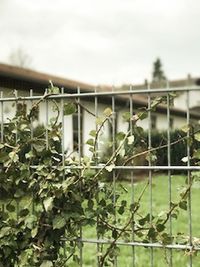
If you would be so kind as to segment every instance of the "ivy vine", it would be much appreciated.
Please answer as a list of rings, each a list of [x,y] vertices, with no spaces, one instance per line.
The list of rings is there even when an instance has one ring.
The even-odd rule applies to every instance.
[[[100,266],[108,266],[120,252],[116,241],[121,240],[131,241],[133,232],[136,239],[145,242],[158,242],[164,245],[174,243],[175,237],[169,234],[166,225],[170,217],[176,219],[180,209],[187,210],[187,198],[194,179],[200,179],[196,172],[186,184],[180,195],[179,201],[172,203],[170,208],[160,216],[140,213],[141,200],[149,184],[149,180],[133,204],[121,199],[119,195],[105,178],[107,174],[112,172],[119,161],[122,166],[134,163],[134,159],[143,155],[149,160],[151,155],[156,156],[156,151],[168,145],[147,149],[147,145],[142,146],[141,133],[143,129],[137,125],[137,121],[146,118],[149,110],[145,109],[132,116],[129,112],[124,114],[124,120],[133,124],[132,131],[116,133],[115,148],[104,164],[99,164],[100,168],[95,168],[96,162],[100,163],[98,143],[103,132],[105,124],[112,119],[113,113],[110,108],[105,109],[102,115],[96,118],[96,128],[90,132],[90,138],[86,141],[92,156],[78,158],[73,155],[62,154],[62,126],[58,119],[60,114],[58,102],[47,97],[59,93],[59,88],[51,87],[47,93],[37,102],[33,104],[28,113],[22,112],[10,120],[8,124],[4,125],[3,141],[0,145],[0,202],[1,206],[0,213],[0,267],[52,267],[67,266],[69,259],[79,263],[80,259],[77,250],[83,245],[80,241],[81,227],[90,226],[96,228],[99,239],[108,238],[110,242],[106,249],[101,245],[98,257]],[[53,103],[56,116],[41,132],[34,131],[32,124],[34,112],[45,99]],[[64,105],[64,115],[71,115],[77,111],[77,106],[81,104],[75,99]],[[191,137],[189,126],[185,131],[186,135],[172,144],[179,142],[192,142],[192,137],[199,141],[200,132],[196,131]],[[163,97],[154,99],[151,105],[152,110],[165,101]],[[200,152],[196,149],[191,156],[199,160]],[[144,150],[139,152],[136,148],[139,144]],[[94,114],[82,105],[89,114]],[[120,171],[118,171],[116,177],[120,177]]]

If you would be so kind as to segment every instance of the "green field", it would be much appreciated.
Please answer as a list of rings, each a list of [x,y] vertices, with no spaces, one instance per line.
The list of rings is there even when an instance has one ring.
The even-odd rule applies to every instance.
[[[169,200],[169,184],[167,175],[157,175],[153,177],[152,191],[153,201],[152,206],[153,210],[153,214],[157,214],[164,210],[168,210]],[[200,203],[199,199],[200,195],[200,189],[195,183],[192,189],[192,224],[193,236],[200,237],[200,227],[199,223],[200,215]],[[96,261],[97,248],[96,244],[84,244],[83,249],[83,267],[93,267],[97,266]],[[175,235],[179,232],[181,232],[188,236],[188,211],[180,210],[180,212],[177,220],[173,219],[172,224],[173,235]],[[124,267],[133,266],[133,248],[125,246],[120,246],[120,252],[117,261],[119,267]],[[150,249],[142,247],[135,247],[135,266],[142,267],[150,266]],[[172,194],[172,201],[175,202],[179,199],[179,192],[185,184],[186,177],[175,175],[171,176]],[[160,267],[169,266],[165,256],[170,252],[164,249],[153,249],[153,266]],[[173,250],[173,266],[178,267],[188,266],[189,257],[185,251]],[[129,203],[131,200],[131,194],[132,190],[130,182],[122,182],[121,184],[127,189],[127,193],[121,188],[120,183],[117,183],[117,191],[120,192],[120,197],[127,200]],[[150,206],[149,202],[150,196],[150,191],[148,187],[142,199],[141,208],[140,212],[146,214],[149,210]],[[137,199],[147,180],[143,178],[143,180],[134,184],[134,198]],[[95,238],[95,228],[89,227],[83,229],[83,238]],[[193,267],[200,267],[200,254],[198,254],[193,256]],[[74,267],[78,265],[71,262],[69,265]]]

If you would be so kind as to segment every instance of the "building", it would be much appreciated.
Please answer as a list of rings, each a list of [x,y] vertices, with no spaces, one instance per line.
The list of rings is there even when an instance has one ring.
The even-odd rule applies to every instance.
[[[73,151],[76,147],[78,136],[78,126],[82,127],[80,130],[83,143],[88,139],[90,130],[95,129],[95,118],[92,114],[102,114],[106,107],[110,107],[115,109],[115,131],[127,131],[128,127],[128,123],[123,121],[123,114],[130,110],[130,100],[132,103],[134,112],[142,108],[147,107],[147,96],[139,93],[135,94],[131,98],[129,94],[118,94],[112,95],[112,87],[106,86],[102,86],[96,87],[92,85],[50,75],[27,69],[12,66],[4,64],[0,64],[0,84],[1,98],[11,98],[13,101],[7,101],[2,104],[1,113],[1,123],[5,123],[18,112],[22,108],[28,109],[31,104],[31,101],[24,102],[19,99],[13,109],[13,102],[16,102],[13,98],[33,95],[43,95],[51,80],[55,86],[62,88],[62,93],[69,94],[76,94],[78,89],[82,93],[90,93],[95,91],[99,93],[95,101],[95,95],[88,95],[83,98],[80,98],[80,116],[81,120],[80,125],[78,125],[78,118],[77,114],[69,116],[64,116],[65,119],[59,118],[64,124],[64,146],[66,150]],[[185,93],[180,93],[174,99],[174,103],[170,107],[170,121],[171,129],[179,128],[186,124],[186,97]],[[162,104],[156,108],[156,111],[152,111],[151,122],[151,128],[161,130],[167,129],[167,109],[166,105]],[[35,123],[35,125],[42,124],[47,125],[51,117],[55,116],[51,104],[47,105],[46,102],[42,102],[39,109]],[[191,110],[190,115],[191,120],[196,123],[200,120],[200,115],[198,111],[196,111],[197,107],[200,106],[199,100],[200,92],[196,89],[191,99],[196,101],[191,102],[190,105]],[[145,129],[148,129],[149,125],[146,118],[138,123]],[[111,133],[110,125],[108,124],[105,128],[105,138],[108,138]],[[83,152],[87,153],[87,147],[85,144],[83,147]],[[178,87],[175,80],[171,85]],[[135,89],[143,89],[139,86],[136,86]],[[193,83],[197,82],[198,80],[194,80]],[[17,96],[15,91],[13,90],[17,90]]]

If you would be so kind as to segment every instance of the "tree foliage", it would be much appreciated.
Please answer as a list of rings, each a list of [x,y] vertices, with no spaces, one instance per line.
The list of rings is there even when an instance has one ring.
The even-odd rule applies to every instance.
[[[9,61],[12,65],[17,66],[23,68],[30,68],[31,66],[32,60],[31,56],[27,53],[26,52],[23,48],[19,47],[19,48],[11,52],[9,56]]]
[[[154,82],[161,82],[166,81],[166,77],[162,68],[162,63],[160,59],[161,58],[157,58],[153,64],[152,80]]]

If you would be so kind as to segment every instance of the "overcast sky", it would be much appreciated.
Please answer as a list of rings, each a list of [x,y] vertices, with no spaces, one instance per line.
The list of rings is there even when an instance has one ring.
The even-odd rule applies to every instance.
[[[151,79],[152,64],[156,57],[160,57],[163,63],[163,68],[169,79],[185,78],[189,72],[194,76],[200,76],[200,0],[56,0],[0,0],[0,61],[8,63],[10,54],[20,48],[32,57],[31,67],[36,70],[62,76],[67,78],[95,84],[105,84],[142,83],[145,78]]]

